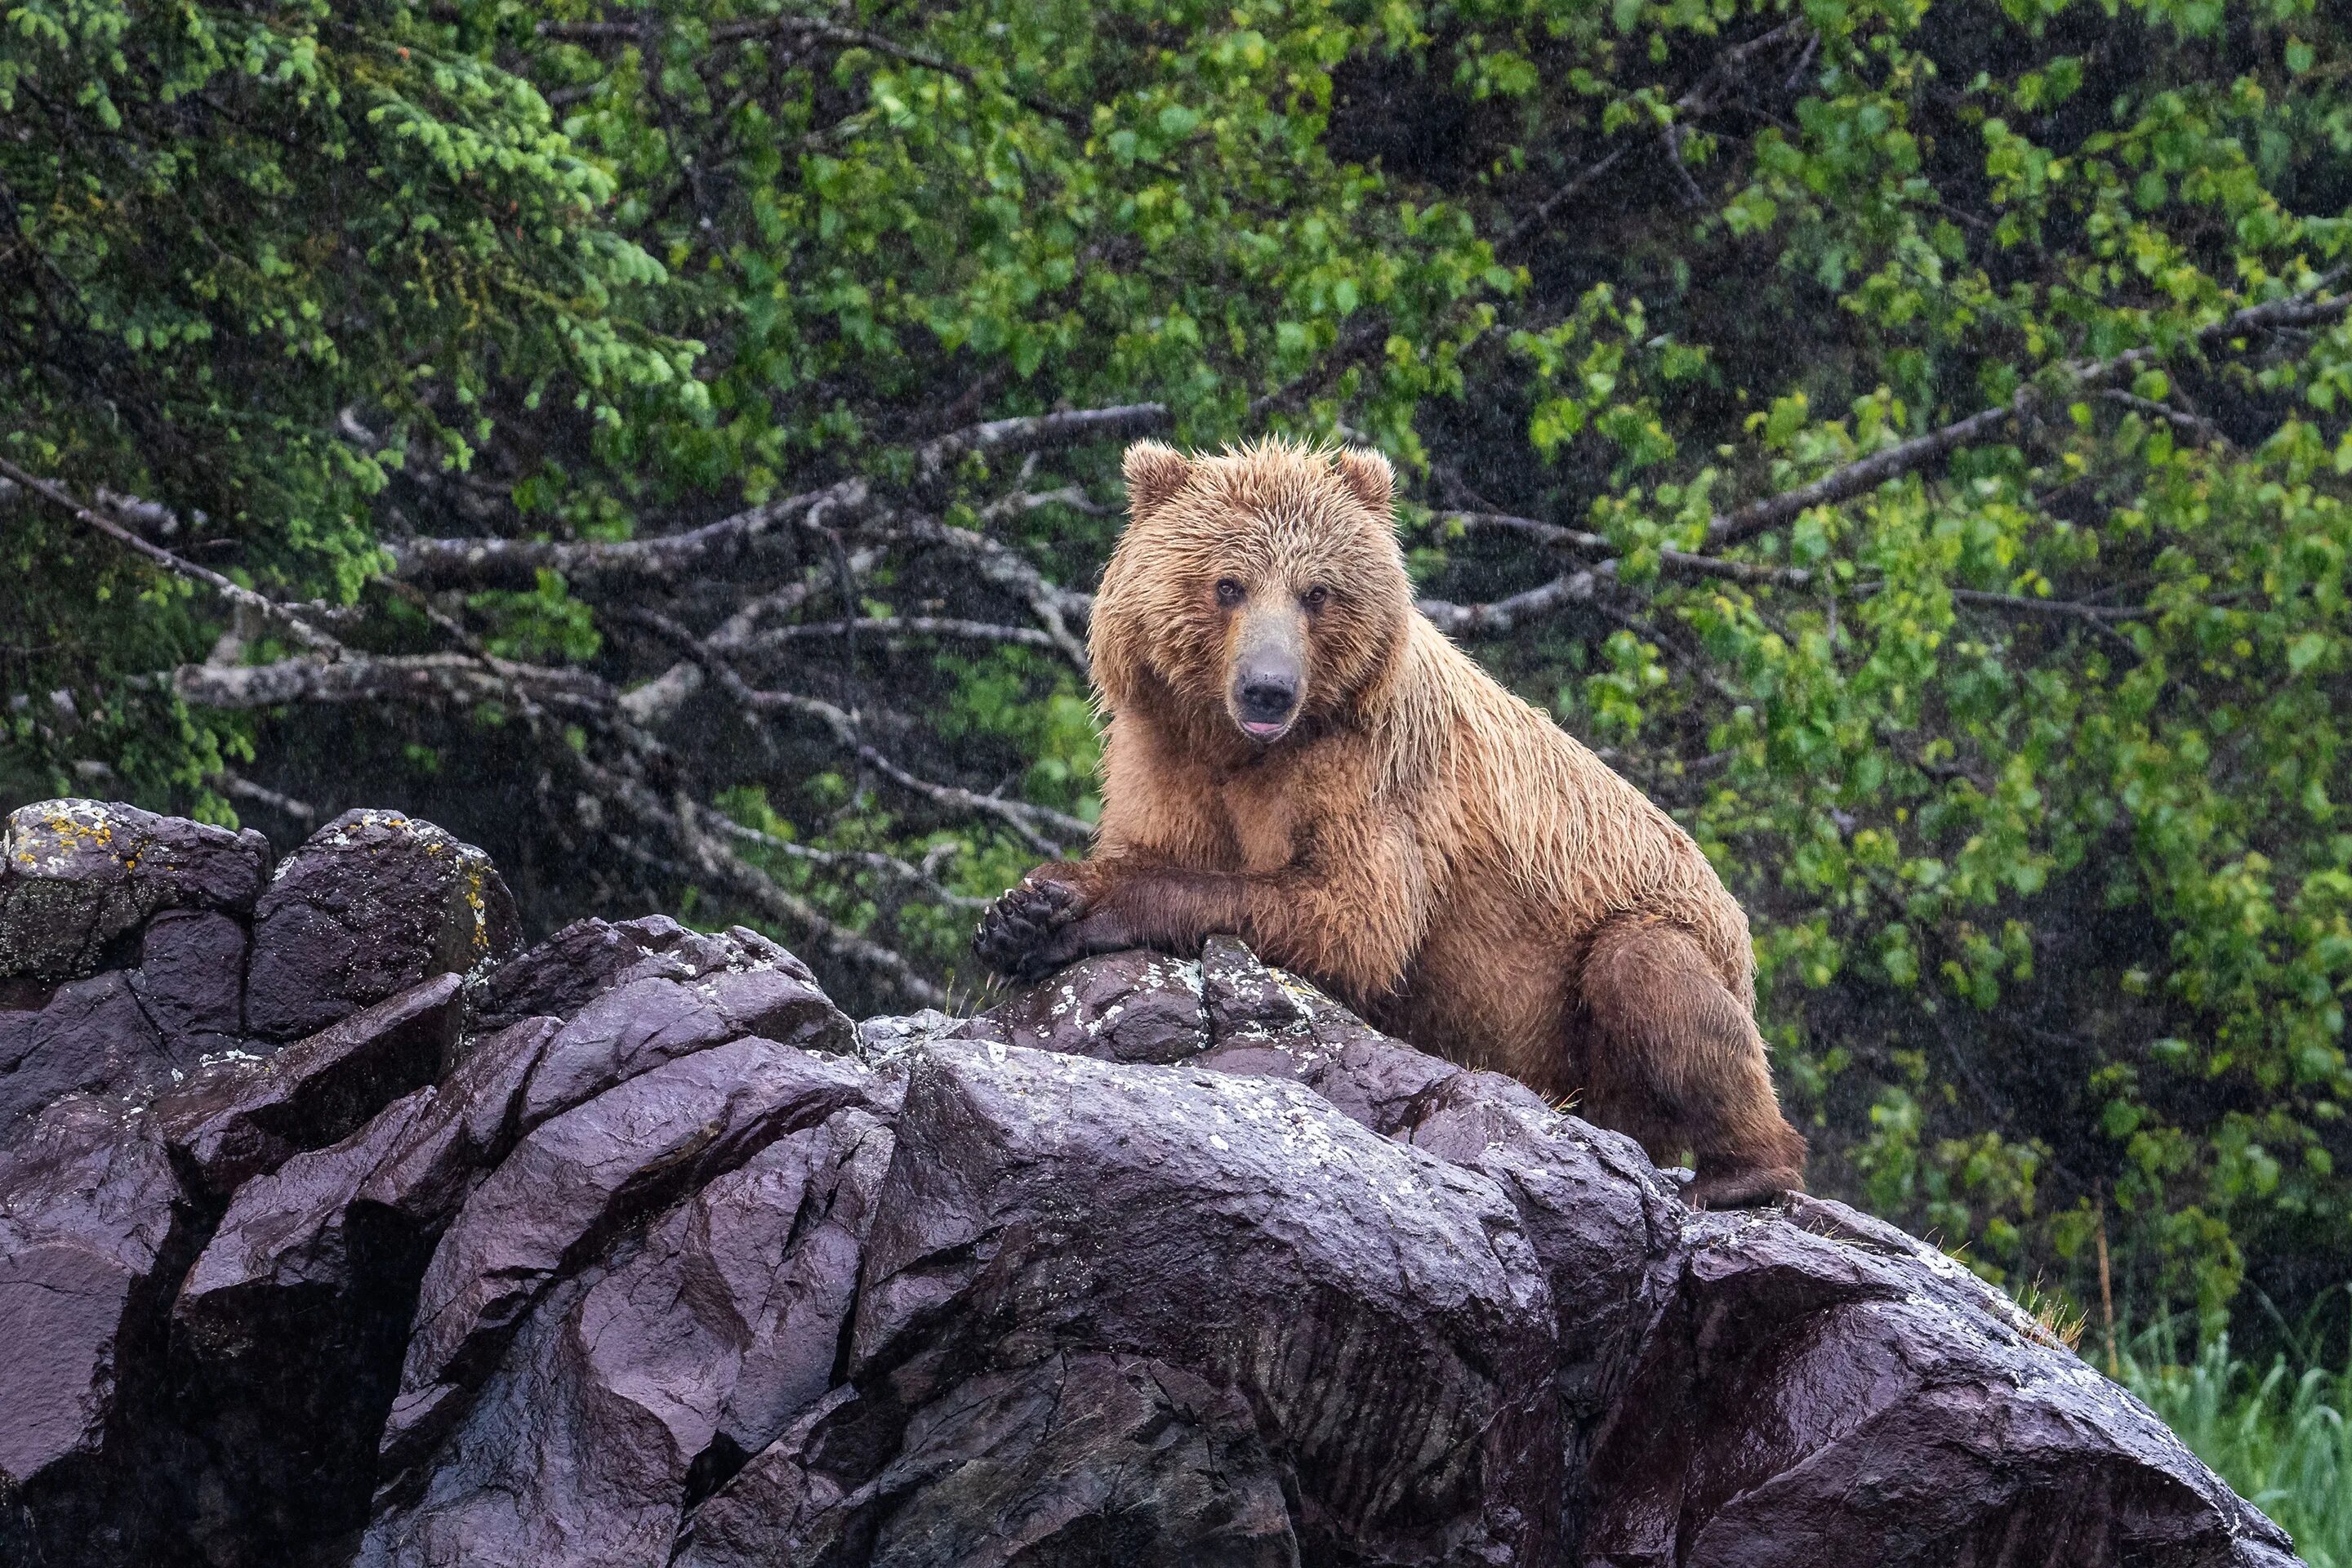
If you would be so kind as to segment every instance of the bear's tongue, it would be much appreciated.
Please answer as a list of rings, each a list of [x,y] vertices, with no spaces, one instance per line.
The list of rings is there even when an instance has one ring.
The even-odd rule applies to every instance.
[[[1271,739],[1282,733],[1286,727],[1286,721],[1261,722],[1244,721],[1241,727],[1254,738]]]

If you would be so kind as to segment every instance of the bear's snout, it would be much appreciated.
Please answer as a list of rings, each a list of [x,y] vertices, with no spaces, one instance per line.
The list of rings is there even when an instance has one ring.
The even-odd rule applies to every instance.
[[[1297,673],[1258,668],[1242,671],[1236,681],[1235,704],[1243,729],[1258,738],[1271,738],[1286,728],[1297,702]]]
[[[1303,615],[1294,609],[1286,615],[1268,605],[1244,616],[1234,649],[1228,700],[1230,714],[1245,734],[1261,742],[1269,742],[1284,735],[1297,718],[1306,680]]]

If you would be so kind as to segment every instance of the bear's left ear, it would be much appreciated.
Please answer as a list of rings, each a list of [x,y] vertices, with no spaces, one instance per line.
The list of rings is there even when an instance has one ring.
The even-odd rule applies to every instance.
[[[1340,451],[1335,458],[1336,472],[1347,489],[1369,509],[1385,519],[1392,507],[1393,470],[1386,457],[1375,449],[1353,448]]]

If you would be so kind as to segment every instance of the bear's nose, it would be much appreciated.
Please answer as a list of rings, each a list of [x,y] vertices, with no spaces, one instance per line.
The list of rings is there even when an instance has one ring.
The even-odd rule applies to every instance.
[[[1287,717],[1297,700],[1296,682],[1274,675],[1257,674],[1244,679],[1238,690],[1238,705],[1244,721],[1255,723],[1275,723]]]

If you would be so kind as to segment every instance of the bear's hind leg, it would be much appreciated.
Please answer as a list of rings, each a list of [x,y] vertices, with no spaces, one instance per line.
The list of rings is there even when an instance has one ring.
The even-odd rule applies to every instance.
[[[1700,1207],[1727,1207],[1765,1201],[1783,1192],[1803,1190],[1804,1138],[1786,1121],[1778,1106],[1761,1038],[1748,1011],[1721,982],[1694,938],[1673,924],[1623,916],[1601,928],[1587,952],[1579,990],[1587,1026],[1586,1116],[1630,1133],[1657,1158],[1670,1160],[1687,1148],[1697,1156],[1692,1201]]]

